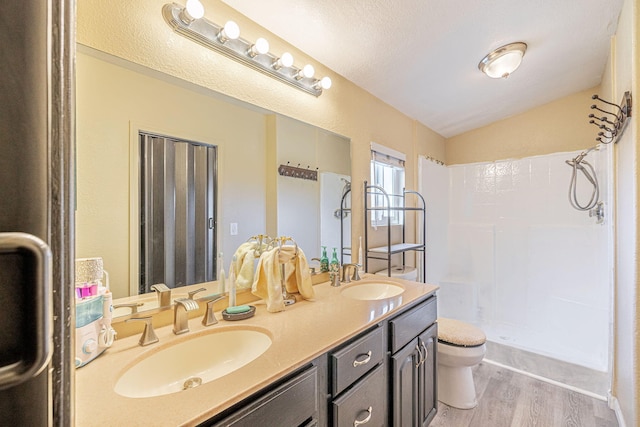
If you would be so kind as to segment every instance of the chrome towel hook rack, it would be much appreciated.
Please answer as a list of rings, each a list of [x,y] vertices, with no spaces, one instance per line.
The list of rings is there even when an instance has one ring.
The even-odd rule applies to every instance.
[[[602,108],[596,104],[591,105],[591,109],[604,113],[605,115],[599,117],[592,113],[587,116],[591,119],[589,123],[595,125],[601,130],[598,134],[596,141],[603,144],[616,143],[622,135],[628,123],[628,119],[632,113],[632,100],[631,93],[628,91],[624,93],[623,99],[619,105],[603,99],[596,94],[592,95],[592,99],[601,103]]]

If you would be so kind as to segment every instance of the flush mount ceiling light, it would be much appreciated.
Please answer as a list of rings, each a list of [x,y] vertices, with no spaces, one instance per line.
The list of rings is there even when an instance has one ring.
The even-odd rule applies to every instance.
[[[499,47],[484,57],[478,65],[478,68],[488,76],[492,78],[506,78],[520,66],[521,62],[527,48],[527,44],[522,42],[515,42]]]
[[[187,0],[186,7],[176,3],[168,3],[163,6],[162,13],[164,18],[168,24],[177,33],[208,48],[223,54],[254,69],[317,97],[332,86],[330,77],[314,78],[315,71],[313,65],[307,65],[303,68],[294,67],[292,54],[284,53],[279,57],[269,52],[269,42],[263,38],[259,38],[253,43],[241,38],[239,26],[234,21],[227,21],[223,27],[204,18],[204,7],[199,0]]]

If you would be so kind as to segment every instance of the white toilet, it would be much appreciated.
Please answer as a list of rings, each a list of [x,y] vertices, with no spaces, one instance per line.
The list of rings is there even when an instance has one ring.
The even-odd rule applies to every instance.
[[[445,318],[438,318],[437,375],[438,400],[445,404],[458,409],[473,409],[477,404],[476,392],[471,368],[481,362],[485,354],[485,349],[486,336],[482,330],[470,324],[457,320]]]

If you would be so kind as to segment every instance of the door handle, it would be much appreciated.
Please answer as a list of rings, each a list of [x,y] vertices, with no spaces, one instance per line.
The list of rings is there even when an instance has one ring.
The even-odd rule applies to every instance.
[[[14,284],[16,292],[28,293],[29,298],[22,298],[23,301],[30,301],[33,305],[29,312],[33,313],[34,321],[29,323],[33,325],[34,330],[30,332],[34,338],[31,348],[27,348],[21,360],[0,367],[0,389],[8,388],[19,384],[39,374],[48,365],[51,355],[52,331],[52,294],[51,290],[52,274],[52,258],[50,249],[46,243],[37,237],[30,234],[18,232],[0,233],[0,256],[9,254],[27,257],[35,261],[35,269],[32,283]]]

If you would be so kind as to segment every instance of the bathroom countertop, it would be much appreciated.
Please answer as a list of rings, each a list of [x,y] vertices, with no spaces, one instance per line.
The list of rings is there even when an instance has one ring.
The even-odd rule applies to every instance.
[[[339,294],[347,285],[332,288],[328,282],[314,286],[316,297],[314,301],[299,301],[278,313],[267,313],[265,305],[255,301],[256,314],[253,318],[232,322],[222,320],[220,312],[215,313],[220,323],[209,327],[202,326],[200,317],[189,320],[190,332],[179,336],[172,334],[172,326],[156,328],[160,342],[144,347],[138,346],[139,334],[118,340],[98,358],[76,371],[76,425],[85,427],[111,425],[142,426],[160,426],[195,425],[208,419],[307,363],[372,325],[388,317],[404,307],[435,292],[438,286],[396,279],[391,279],[406,289],[401,295],[378,301],[359,301]],[[227,375],[192,389],[161,396],[146,398],[128,398],[115,393],[114,387],[120,375],[135,362],[191,335],[212,332],[225,328],[241,328],[267,330],[273,342],[265,353],[245,366]],[[390,280],[367,274],[362,280]]]

